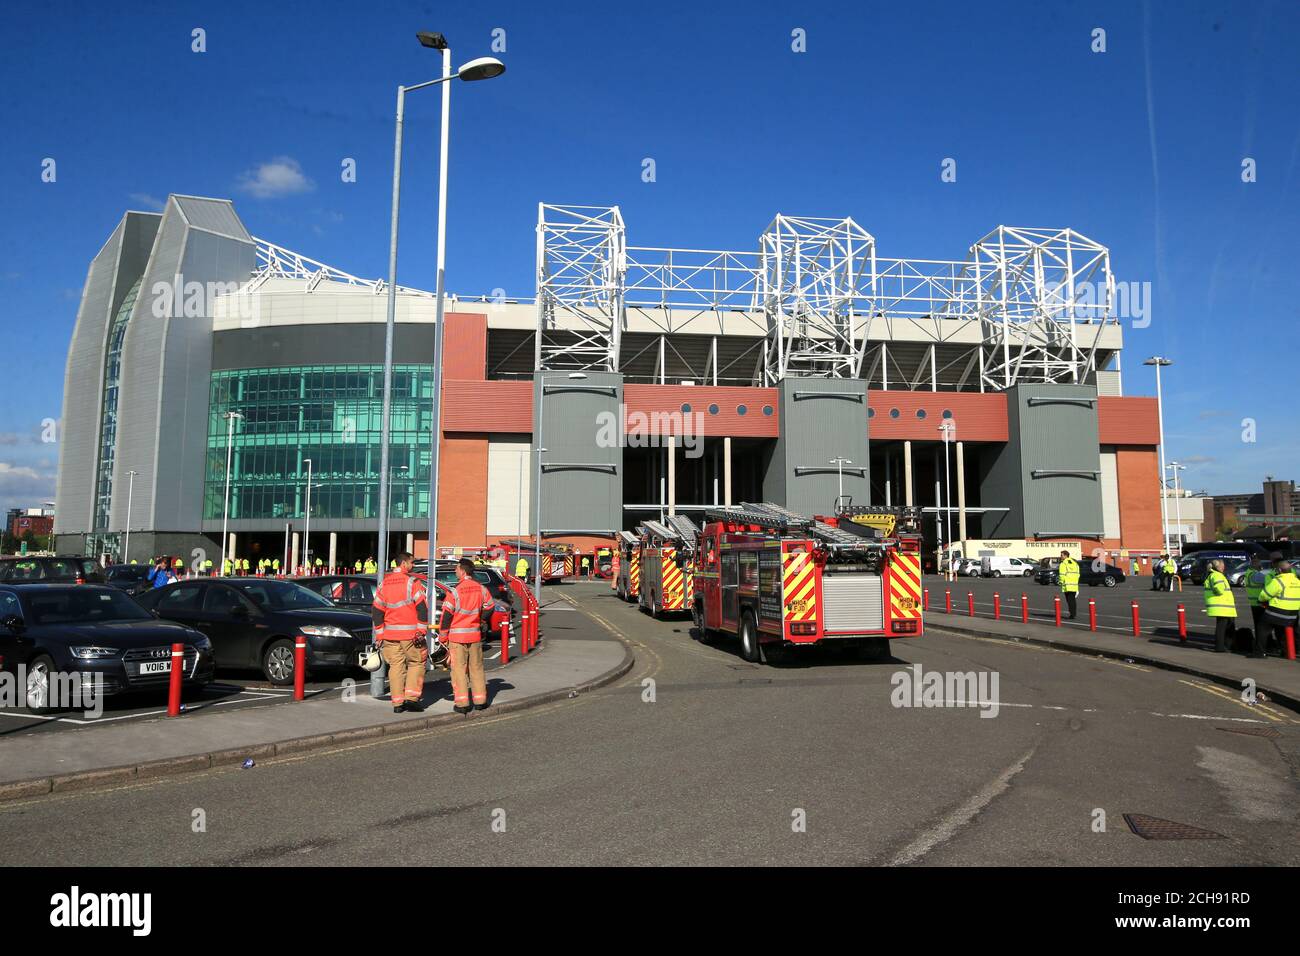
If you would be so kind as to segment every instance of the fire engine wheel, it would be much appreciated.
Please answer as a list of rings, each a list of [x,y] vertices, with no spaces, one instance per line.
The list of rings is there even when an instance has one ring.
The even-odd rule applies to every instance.
[[[657,598],[652,594],[649,600],[648,612],[652,618],[658,618],[660,614],[660,608]]]
[[[716,636],[716,633],[711,631],[705,626],[704,609],[702,604],[697,604],[692,607],[692,615],[693,625],[691,633],[693,638],[700,643],[706,645],[711,644]]]
[[[744,661],[755,663],[762,662],[762,650],[759,641],[759,636],[754,617],[751,612],[745,612],[742,616],[739,635],[740,641],[740,655]]]

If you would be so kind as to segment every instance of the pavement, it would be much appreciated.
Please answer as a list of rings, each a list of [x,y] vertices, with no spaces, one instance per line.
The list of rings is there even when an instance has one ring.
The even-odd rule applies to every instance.
[[[282,752],[245,771],[234,765],[0,802],[0,856],[7,865],[373,865],[398,846],[422,846],[434,865],[878,865],[1293,866],[1300,862],[1297,816],[1300,716],[1269,702],[1249,705],[1217,682],[1152,666],[1019,640],[930,629],[923,637],[891,641],[892,658],[869,662],[819,649],[772,667],[743,662],[733,639],[706,646],[692,639],[686,618],[657,621],[613,596],[605,584],[555,588],[574,604],[550,610],[549,639],[634,649],[632,670],[604,686],[515,713],[496,710],[431,725],[423,732],[338,742],[306,753]],[[969,672],[996,679],[997,712],[948,701],[899,703],[896,688],[916,668],[945,675]],[[1132,830],[1124,815],[1144,814],[1180,825],[1177,839],[1145,839]],[[32,839],[32,834],[64,832],[69,819],[106,821],[67,840]],[[511,664],[501,674],[519,684],[526,671]]]
[[[1018,579],[961,579],[950,584],[939,578],[926,578],[926,586],[930,593],[930,610],[925,619],[927,629],[1032,642],[1073,651],[1135,661],[1198,676],[1240,690],[1249,679],[1272,700],[1300,710],[1300,663],[1279,658],[1253,660],[1236,653],[1215,654],[1212,629],[1207,627],[1200,603],[1200,588],[1183,593],[1150,592],[1148,579],[1112,589],[1080,589],[1077,620],[1064,619],[1057,629],[1052,598],[1059,593],[1055,587],[1038,587]],[[1178,638],[1176,606],[1184,604],[1189,638],[1184,642]],[[1249,627],[1250,617],[1244,594],[1237,593],[1239,624]],[[1089,630],[1088,599],[1097,601],[1099,627],[1096,632]],[[1020,594],[1031,597],[1030,623],[1021,622]],[[1139,602],[1140,638],[1132,635],[1132,601]],[[993,596],[999,592],[1001,620],[993,620]],[[953,590],[953,613],[945,613],[947,589]],[[969,616],[968,594],[975,596],[975,616]]]
[[[366,684],[347,681],[302,702],[282,701],[280,706],[229,709],[168,719],[164,716],[91,726],[82,723],[78,733],[11,733],[0,738],[0,800],[104,786],[258,760],[382,736],[416,733],[441,723],[480,719],[484,714],[506,712],[576,695],[622,676],[632,665],[632,654],[619,642],[565,639],[573,605],[560,598],[542,613],[542,642],[534,652],[488,671],[489,710],[465,716],[454,714],[449,677],[438,671],[426,682],[423,713],[394,715],[389,701],[370,698]]]

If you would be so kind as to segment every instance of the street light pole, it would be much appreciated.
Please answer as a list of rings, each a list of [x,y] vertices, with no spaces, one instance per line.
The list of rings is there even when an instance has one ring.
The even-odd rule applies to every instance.
[[[943,449],[945,472],[944,497],[944,517],[945,537],[951,546],[952,541],[951,528],[951,490],[949,445],[951,438],[952,422],[950,418],[938,427],[943,436]],[[950,556],[949,561],[950,579],[952,576],[952,561]]]
[[[313,459],[303,459],[307,466],[307,472],[303,556],[303,564],[307,568],[306,573],[311,574],[310,555],[310,528],[311,506],[312,476]]]
[[[442,49],[443,76],[441,122],[435,293],[436,297],[435,334],[433,368],[430,461],[430,486],[428,528],[430,569],[435,566],[439,503],[441,415],[442,380],[444,347],[446,230],[448,186],[449,122],[451,85],[445,81],[451,79],[451,50],[444,42]]]
[[[1178,462],[1170,460],[1169,467],[1173,474],[1174,489],[1175,495],[1175,514],[1174,523],[1179,541],[1179,547],[1180,553],[1182,548],[1181,529],[1181,493],[1179,479],[1179,471],[1187,469],[1186,467]]]
[[[125,540],[122,558],[123,563],[129,564],[129,547],[130,529],[133,493],[133,482],[137,472],[133,470],[127,472],[129,481],[128,488],[128,502],[126,515],[125,532]]]
[[[241,413],[227,411],[222,414],[227,419],[228,425],[226,467],[225,474],[222,535],[220,550],[220,562],[217,569],[224,568],[228,543],[228,518],[230,491],[233,433],[235,421],[243,418]]]
[[[1155,371],[1157,398],[1160,476],[1160,496],[1164,553],[1169,554],[1170,549],[1167,510],[1167,497],[1165,491],[1164,475],[1166,470],[1165,459],[1165,445],[1163,427],[1163,404],[1161,386],[1161,368],[1173,365],[1172,361],[1162,356],[1153,356],[1144,361],[1143,365],[1154,366]]]

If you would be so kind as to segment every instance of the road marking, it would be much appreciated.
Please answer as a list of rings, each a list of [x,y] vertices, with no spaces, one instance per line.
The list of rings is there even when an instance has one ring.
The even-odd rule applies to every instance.
[[[889,866],[905,866],[918,861],[937,847],[950,840],[982,810],[1009,788],[1011,780],[1023,770],[1025,765],[1037,748],[1030,750],[974,795],[965,803],[928,832],[912,842],[890,860]]]
[[[1277,723],[1297,722],[1264,703],[1258,702],[1252,705],[1243,700],[1235,693],[1219,686],[1181,679],[1179,683],[1207,692],[1219,699],[1231,702],[1250,711],[1261,713],[1270,720]]]

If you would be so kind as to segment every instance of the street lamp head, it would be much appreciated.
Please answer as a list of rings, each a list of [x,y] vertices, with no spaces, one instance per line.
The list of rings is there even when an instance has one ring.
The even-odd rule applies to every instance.
[[[481,57],[472,60],[461,66],[458,72],[459,78],[465,81],[474,81],[494,78],[504,73],[506,69],[504,63],[494,57]]]
[[[232,411],[227,411],[222,413],[224,418],[229,419],[242,419],[244,416],[240,413]]]
[[[416,34],[417,38],[423,47],[439,50],[443,50],[448,48],[448,44],[444,35],[438,32],[422,31]]]
[[[1152,356],[1144,361],[1143,364],[1147,366],[1158,366],[1163,367],[1173,365],[1172,361],[1161,356]]]

